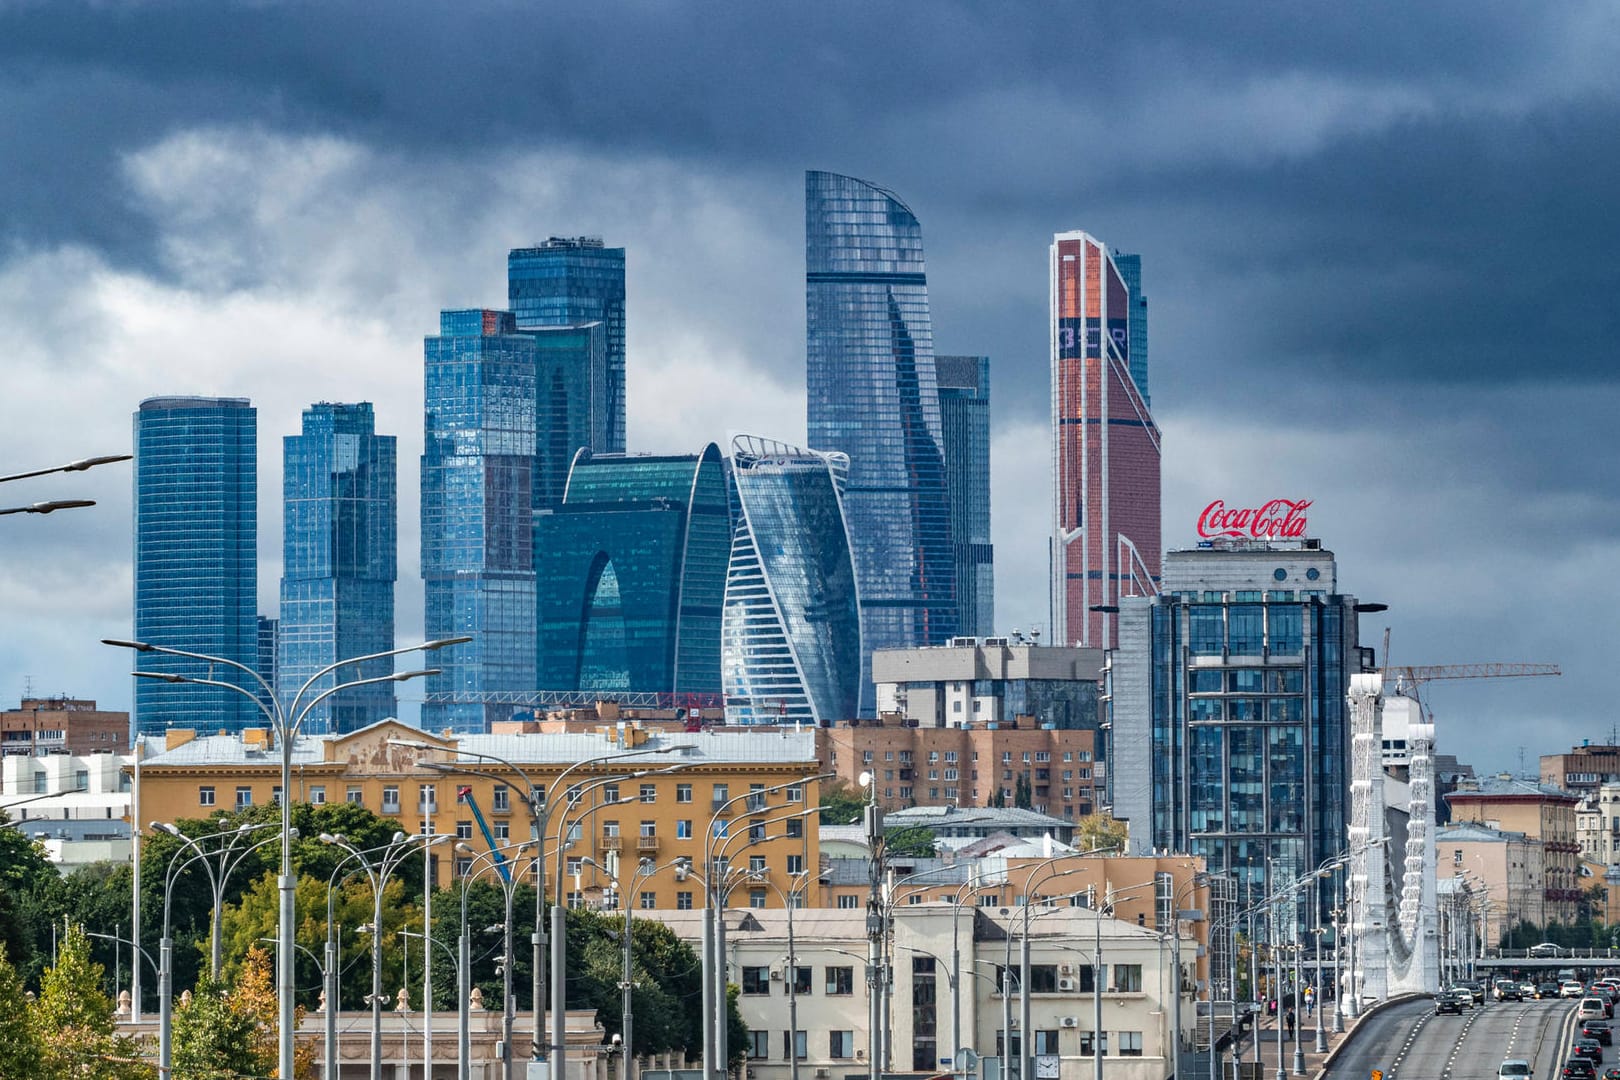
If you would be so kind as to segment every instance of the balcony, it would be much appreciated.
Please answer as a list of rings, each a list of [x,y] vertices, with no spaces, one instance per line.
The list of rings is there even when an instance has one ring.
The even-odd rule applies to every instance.
[[[601,850],[606,851],[618,851],[622,850],[623,844],[623,838],[619,835],[604,835],[601,839]]]
[[[401,804],[397,799],[391,801],[386,799],[382,802],[380,813],[387,815],[397,815],[401,813]]]
[[[659,848],[659,838],[656,836],[640,836],[638,839],[637,848],[638,852],[651,853],[656,853]]]

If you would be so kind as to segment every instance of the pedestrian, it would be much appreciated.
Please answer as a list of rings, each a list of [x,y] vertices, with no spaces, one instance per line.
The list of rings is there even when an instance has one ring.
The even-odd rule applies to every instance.
[[[1284,1022],[1286,1034],[1288,1038],[1292,1039],[1294,1034],[1295,1026],[1295,1015],[1294,1010],[1290,1008],[1285,1015]]]
[[[1304,992],[1304,999],[1307,1017],[1314,1015],[1315,999],[1315,992],[1313,987],[1307,987]]]

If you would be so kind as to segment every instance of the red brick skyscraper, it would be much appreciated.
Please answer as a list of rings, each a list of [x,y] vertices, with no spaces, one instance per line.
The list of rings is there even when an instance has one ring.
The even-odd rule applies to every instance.
[[[1116,606],[1120,595],[1156,593],[1161,561],[1160,434],[1130,370],[1131,292],[1105,245],[1083,231],[1056,234],[1050,253],[1053,459],[1052,611],[1053,643],[1113,648],[1117,619],[1092,608]]]

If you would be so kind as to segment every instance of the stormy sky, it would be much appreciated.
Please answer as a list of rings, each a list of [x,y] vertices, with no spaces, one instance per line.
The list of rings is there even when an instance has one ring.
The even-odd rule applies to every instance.
[[[937,351],[992,356],[998,623],[1002,631],[1044,625],[1049,473],[1046,250],[1053,232],[1079,228],[1142,256],[1150,309],[1150,392],[1164,432],[1164,541],[1185,547],[1204,503],[1311,498],[1310,531],[1339,555],[1342,589],[1390,605],[1363,633],[1392,628],[1393,662],[1556,661],[1564,678],[1438,683],[1429,693],[1443,748],[1492,771],[1611,731],[1612,572],[1620,551],[1620,480],[1612,461],[1620,226],[1611,192],[1620,169],[1620,11],[1605,3],[1375,5],[813,3],[683,5],[0,3],[0,473],[130,448],[131,412],[146,395],[247,395],[260,409],[260,610],[274,612],[280,562],[280,441],[312,400],[374,400],[380,430],[400,436],[400,641],[421,633],[416,480],[421,441],[422,343],[443,307],[503,306],[506,249],[552,235],[596,234],[628,249],[628,406],[631,449],[684,452],[743,431],[797,441],[804,436],[803,170],[817,167],[868,178],[901,194],[923,222]],[[131,631],[130,472],[125,465],[0,487],[0,505],[79,496],[100,500],[93,510],[0,518],[0,706],[32,690],[129,707],[128,659],[95,643]]]

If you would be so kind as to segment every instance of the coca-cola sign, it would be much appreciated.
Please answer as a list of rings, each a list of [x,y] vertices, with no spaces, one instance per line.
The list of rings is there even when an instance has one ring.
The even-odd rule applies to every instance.
[[[1306,511],[1312,504],[1311,500],[1272,499],[1258,508],[1227,508],[1222,500],[1217,499],[1204,508],[1198,519],[1197,531],[1200,538],[1248,538],[1264,540],[1290,540],[1303,538],[1307,527]]]

